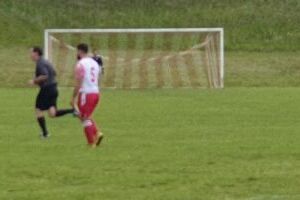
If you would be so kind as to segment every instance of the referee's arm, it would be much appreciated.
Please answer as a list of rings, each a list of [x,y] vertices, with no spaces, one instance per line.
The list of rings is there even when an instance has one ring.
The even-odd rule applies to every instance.
[[[38,76],[33,80],[34,84],[40,84],[46,81],[47,81],[48,77],[48,71],[43,67],[39,67],[38,65],[37,70],[37,72]]]
[[[48,77],[47,75],[41,75],[39,76],[35,78],[34,78],[33,82],[35,83],[33,84],[40,84],[46,81],[47,81]]]

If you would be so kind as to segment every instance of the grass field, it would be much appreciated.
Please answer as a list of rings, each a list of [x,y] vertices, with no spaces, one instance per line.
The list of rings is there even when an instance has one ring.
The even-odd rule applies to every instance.
[[[127,1],[117,0],[58,0],[0,0],[0,103],[0,200],[147,200],[300,200],[300,149],[299,145],[300,81],[300,0],[133,0]],[[38,127],[33,114],[33,106],[37,90],[26,86],[27,81],[33,77],[34,65],[28,58],[28,48],[34,44],[43,45],[43,31],[47,28],[140,28],[194,27],[225,27],[225,90],[195,89],[103,90],[101,106],[96,113],[95,118],[101,125],[106,137],[100,149],[92,150],[87,148],[80,123],[71,116],[59,119],[46,119],[52,136],[49,140],[40,140]],[[59,107],[68,107],[72,88],[61,88]],[[125,76],[116,76],[114,81],[125,84]],[[71,72],[59,78],[60,84],[71,76]],[[145,74],[138,75],[145,78]]]
[[[71,200],[90,200],[94,199],[117,200],[122,199],[177,200],[276,200],[300,200],[300,181],[299,114],[300,88],[239,88],[220,90],[158,90],[134,91],[104,90],[101,105],[95,117],[102,125],[106,138],[101,149],[91,150],[86,147],[80,124],[71,117],[47,120],[52,136],[48,141],[41,141],[38,136],[39,130],[33,116],[33,104],[36,90],[25,89],[0,89],[1,120],[0,127],[0,199],[7,200],[54,200],[58,199]],[[61,89],[60,107],[67,106],[71,94],[69,89]]]

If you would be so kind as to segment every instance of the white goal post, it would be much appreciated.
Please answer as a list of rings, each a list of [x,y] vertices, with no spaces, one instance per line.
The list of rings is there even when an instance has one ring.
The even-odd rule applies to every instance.
[[[105,71],[107,66],[106,82],[105,87],[124,88],[152,88],[161,85],[153,82],[151,76],[158,82],[163,82],[162,87],[194,87],[224,88],[224,28],[156,28],[144,29],[137,28],[132,29],[46,29],[44,32],[44,46],[45,58],[51,60],[57,68],[61,68],[61,76],[67,86],[66,75],[66,68],[72,67],[74,63],[68,60],[75,58],[76,43],[87,41],[87,37],[90,37],[87,43],[91,40],[95,41],[99,39],[98,43],[106,43],[103,45],[101,44],[96,48],[106,55],[101,54],[104,58]],[[174,44],[178,41],[184,41],[189,47],[184,49],[179,47],[181,44]],[[158,70],[154,72],[151,67],[155,65],[155,70],[165,69],[162,76]],[[158,45],[161,49],[158,51],[154,46],[158,43],[163,43]],[[202,80],[205,75],[207,84],[203,84]],[[148,83],[146,86],[142,79],[147,79]],[[114,73],[115,80],[112,79],[110,73]],[[147,50],[151,53],[140,53],[142,48],[142,52]],[[136,66],[136,68],[128,69],[128,66]],[[118,66],[117,70],[110,72],[116,66]],[[112,46],[116,53],[111,53]],[[119,76],[126,80],[118,80]],[[202,76],[201,68],[205,71]],[[172,83],[167,82],[168,77]],[[132,49],[131,53],[126,52]],[[188,72],[183,71],[184,67]],[[144,71],[148,76],[143,75]],[[143,45],[152,47],[142,47]],[[117,77],[117,73],[122,74]],[[197,74],[194,78],[192,74]],[[105,37],[107,40],[100,39]],[[106,49],[102,51],[105,45]],[[150,41],[147,37],[152,38]],[[166,48],[160,47],[165,45]],[[195,67],[192,71],[191,67]],[[145,44],[150,42],[150,45]],[[164,40],[171,40],[166,42]]]

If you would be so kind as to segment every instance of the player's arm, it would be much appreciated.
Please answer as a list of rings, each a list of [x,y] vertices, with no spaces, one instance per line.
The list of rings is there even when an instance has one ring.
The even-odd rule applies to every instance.
[[[72,98],[75,99],[76,99],[77,95],[78,97],[79,92],[82,82],[82,80],[78,80],[76,79],[75,81],[73,93]]]
[[[79,93],[79,91],[81,87],[84,75],[84,70],[83,66],[79,65],[77,67],[76,65],[75,72],[75,76],[74,87],[72,97],[71,104],[74,108],[75,106],[76,99]]]

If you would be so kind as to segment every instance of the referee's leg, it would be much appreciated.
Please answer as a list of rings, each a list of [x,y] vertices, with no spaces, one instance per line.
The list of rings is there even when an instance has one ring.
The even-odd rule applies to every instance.
[[[42,132],[41,136],[45,138],[48,137],[48,131],[46,126],[46,122],[43,111],[38,108],[36,108],[35,111],[36,116],[37,120],[38,123]]]
[[[72,108],[66,109],[62,109],[58,110],[57,107],[57,99],[59,95],[58,96],[58,91],[56,86],[49,92],[51,93],[49,99],[49,106],[48,112],[49,116],[53,118],[58,117],[64,116],[64,115],[68,114],[72,114],[74,113],[74,109]]]

